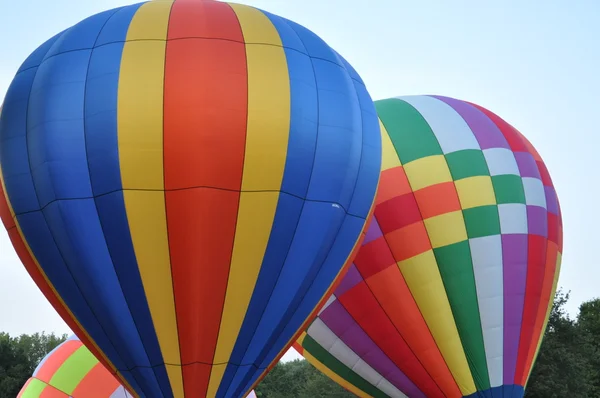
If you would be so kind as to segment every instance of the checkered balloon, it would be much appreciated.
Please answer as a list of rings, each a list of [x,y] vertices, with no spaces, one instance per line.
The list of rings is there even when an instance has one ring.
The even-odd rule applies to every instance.
[[[562,249],[562,224],[558,200],[547,169],[538,153],[522,134],[495,114],[479,106],[451,98],[435,96],[411,96],[376,101],[383,141],[382,173],[373,220],[353,265],[318,317],[294,345],[308,360],[347,389],[362,397],[522,397],[549,315],[559,273]]]

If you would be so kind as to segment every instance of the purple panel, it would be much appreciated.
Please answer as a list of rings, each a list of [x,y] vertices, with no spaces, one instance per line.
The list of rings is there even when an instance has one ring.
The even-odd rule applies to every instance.
[[[363,245],[372,241],[382,236],[383,235],[379,225],[378,224],[377,220],[373,215],[372,220],[372,221],[367,231]]]
[[[502,235],[503,257],[503,280],[504,284],[503,288],[504,300],[504,351],[503,378],[504,384],[513,384],[516,367],[517,358],[523,311],[526,285],[528,236],[527,234],[508,234]]]
[[[548,237],[548,218],[546,209],[538,206],[527,206],[528,233],[545,237]]]
[[[342,280],[335,291],[335,296],[339,297],[363,280],[361,275],[353,263],[348,269]]]
[[[546,201],[547,211],[553,214],[558,215],[558,201],[555,189],[553,187],[549,186],[544,186],[545,191]]]
[[[349,348],[393,385],[406,394],[411,397],[420,397],[425,398],[425,396],[418,388],[386,355],[360,327],[340,302],[335,300],[319,317],[335,335],[343,341]]]
[[[527,152],[514,152],[515,157],[519,168],[520,173],[522,177],[531,177],[536,178],[541,180],[541,175],[538,168],[535,160],[531,154]]]
[[[450,105],[466,122],[475,136],[482,150],[493,148],[503,148],[510,149],[508,142],[500,130],[484,113],[466,102],[447,97],[439,96],[432,96]]]

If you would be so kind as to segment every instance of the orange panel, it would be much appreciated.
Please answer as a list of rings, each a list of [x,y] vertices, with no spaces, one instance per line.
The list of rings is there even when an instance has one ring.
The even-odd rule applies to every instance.
[[[461,209],[460,203],[454,182],[448,182],[434,185],[419,190],[414,193],[417,202],[423,219],[427,219],[433,217],[443,214],[450,213]]]
[[[394,257],[397,262],[405,260],[432,249],[427,231],[423,222],[418,222],[397,230],[396,230],[386,235],[385,236]]]

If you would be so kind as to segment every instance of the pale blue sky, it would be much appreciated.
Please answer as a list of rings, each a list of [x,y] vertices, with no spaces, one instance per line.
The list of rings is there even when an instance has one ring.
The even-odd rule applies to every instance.
[[[497,113],[527,136],[541,153],[552,175],[562,206],[564,221],[564,258],[559,285],[572,292],[569,311],[575,313],[580,302],[600,295],[600,265],[595,254],[600,223],[600,191],[597,180],[600,141],[595,114],[600,116],[600,3],[596,0],[510,0],[494,1],[466,0],[368,0],[246,0],[237,2],[255,6],[296,21],[314,31],[345,57],[361,75],[374,99],[413,94],[438,94],[475,102]],[[94,13],[134,2],[119,0],[0,0],[0,98],[4,94],[16,70],[29,53],[50,36]],[[39,331],[69,332],[67,328],[46,302],[24,270],[14,252],[5,232],[0,229],[0,328],[11,333],[28,333]]]

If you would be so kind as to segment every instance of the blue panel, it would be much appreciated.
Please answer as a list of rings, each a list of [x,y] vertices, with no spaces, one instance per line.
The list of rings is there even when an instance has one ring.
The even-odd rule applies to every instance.
[[[85,138],[87,149],[87,158],[92,188],[94,197],[122,189],[119,159],[117,129],[117,115],[118,85],[121,59],[124,43],[116,43],[94,48],[91,58],[85,96]]]
[[[57,246],[75,281],[105,332],[123,358],[125,364],[132,372],[145,392],[152,396],[161,393],[155,377],[150,378],[142,374],[142,367],[149,368],[150,364],[139,334],[122,291],[109,253],[93,199],[56,201],[45,208],[44,215]],[[97,336],[90,330],[92,338]]]
[[[304,45],[298,35],[295,31],[289,24],[289,20],[270,13],[261,9],[260,11],[267,16],[278,32],[283,45],[287,49],[291,49],[302,53],[308,55],[308,53]]]
[[[464,397],[467,398],[493,397],[504,398],[523,398],[524,394],[524,387],[517,385],[505,385],[496,387],[483,391],[479,391]]]
[[[340,264],[345,264],[355,244],[357,238],[363,229],[365,221],[363,219],[351,216],[346,216],[341,228],[337,234],[334,245],[328,253],[327,257],[318,270],[317,274],[310,277],[308,281],[308,285],[303,295],[295,297],[295,302],[289,307],[270,340],[265,346],[255,362],[259,369],[248,368],[249,372],[245,376],[241,384],[245,388],[249,388],[266,367],[273,361],[280,352],[282,347],[287,344],[302,325],[332,284],[339,273],[341,268]],[[236,393],[241,394],[245,390],[239,389]]]
[[[291,100],[291,114],[289,139],[286,162],[282,183],[282,190],[302,198],[306,197],[314,163],[318,129],[318,102],[316,86],[312,63],[309,57],[293,50],[285,49],[290,78]]]
[[[306,50],[311,58],[320,59],[342,66],[342,64],[336,52],[319,37],[314,33],[306,28],[292,21],[282,18],[296,33],[306,49]]]
[[[346,59],[338,53],[336,51],[336,53],[338,57],[341,61],[341,63],[348,72],[352,79],[359,83],[361,83],[364,87],[364,82],[360,76],[356,71],[352,65],[346,61]]]
[[[299,224],[279,279],[267,305],[264,313],[256,330],[243,360],[237,363],[249,364],[257,362],[265,347],[270,348],[275,342],[291,316],[304,298],[332,248],[344,220],[345,214],[342,208],[334,204],[319,202],[308,202],[304,204]],[[238,386],[245,376],[243,372],[237,371],[231,386]],[[233,392],[231,388],[225,396],[229,396]],[[343,262],[337,265],[339,272]],[[326,292],[322,289],[321,296]]]
[[[106,44],[124,41],[126,37],[129,26],[133,17],[138,9],[143,3],[143,2],[120,8],[110,19],[106,24],[99,36],[96,42],[96,46],[102,46]]]
[[[119,282],[127,288],[123,292],[144,348],[159,384],[165,397],[172,397],[170,384],[149,308],[138,267],[129,230],[122,190],[113,193],[102,196],[95,199],[96,206],[105,238]],[[130,341],[125,341],[128,346]]]
[[[356,95],[353,82],[345,70],[338,66],[328,62],[317,59],[313,61],[319,93],[319,131],[313,173],[309,188],[308,199],[326,201],[339,204],[348,210],[355,186],[359,168],[362,146],[362,125],[360,105]]]
[[[236,364],[241,364],[247,350],[274,290],[289,251],[304,204],[303,200],[281,192],[279,199],[269,240],[253,294],[250,301],[243,323],[227,367],[216,397],[224,397],[227,389],[237,370]]]
[[[25,70],[33,68],[39,66],[49,50],[65,31],[62,31],[48,40],[35,50],[23,63],[19,69],[17,73],[18,74]]]
[[[99,13],[85,19],[64,32],[64,33],[49,50],[45,58],[46,59],[62,53],[93,48],[99,34],[106,22],[117,10],[113,9]]]
[[[85,150],[83,115],[85,82],[91,50],[60,54],[47,60],[39,67],[33,85],[29,108],[27,131],[29,155],[33,178],[41,208],[52,201],[58,199],[91,197],[92,196]]]
[[[39,209],[39,205],[30,172],[29,160],[26,135],[27,121],[26,123],[29,95],[37,68],[32,68],[18,74],[13,81],[7,93],[0,121],[0,158],[7,196],[16,214],[32,211]]]
[[[348,212],[361,218],[366,219],[371,208],[375,197],[381,168],[382,152],[381,135],[378,117],[372,100],[365,87],[361,84],[355,81],[356,92],[360,103],[362,114],[362,118],[363,140],[360,167],[357,182]]]

